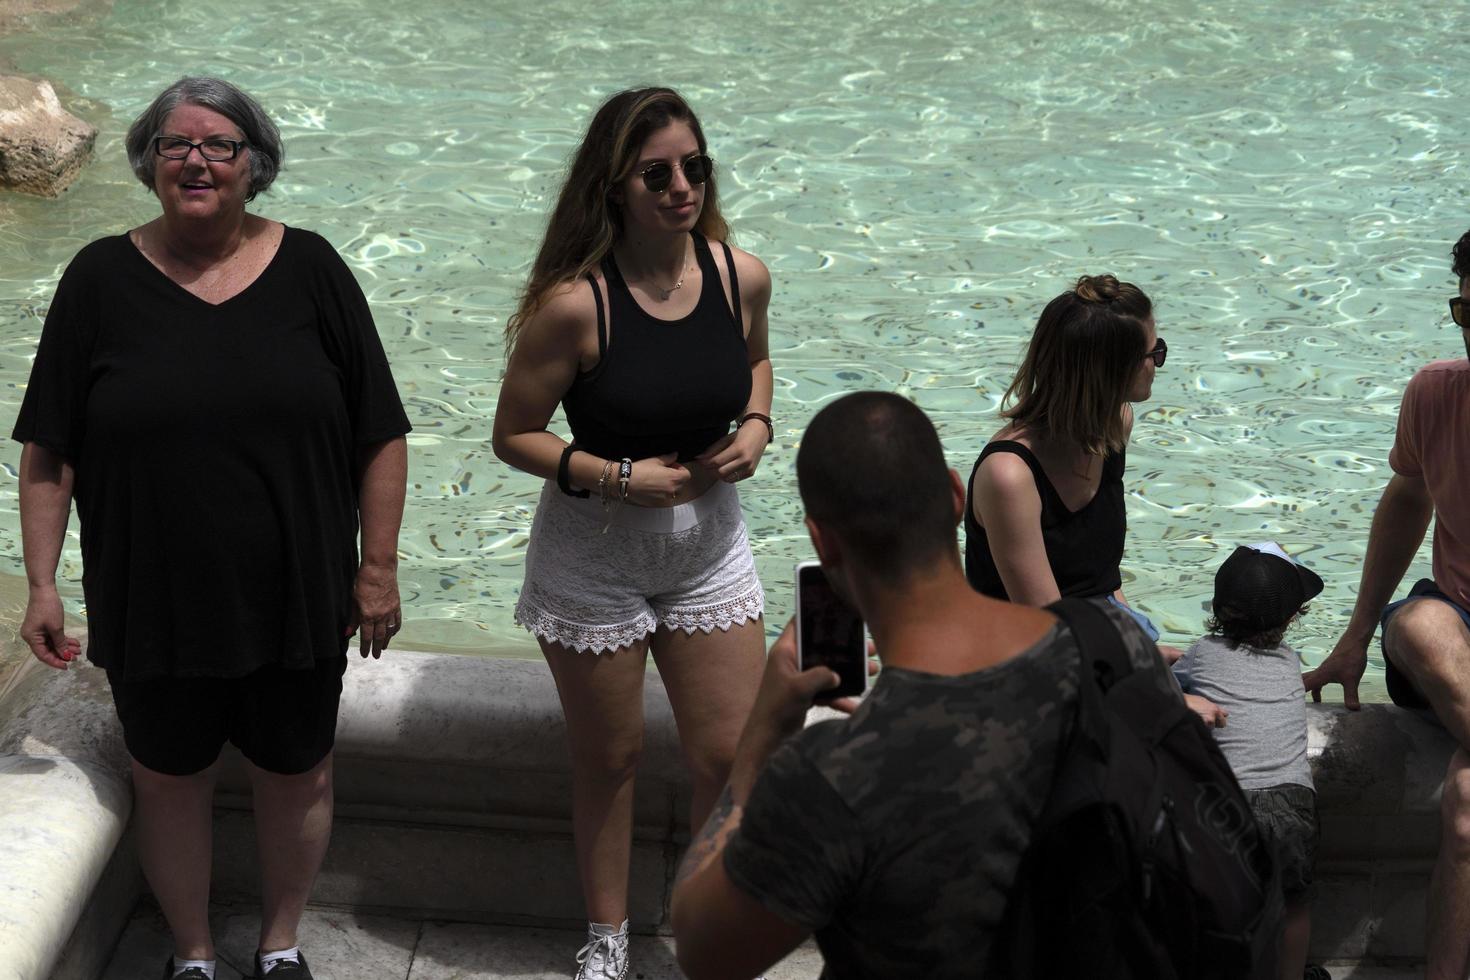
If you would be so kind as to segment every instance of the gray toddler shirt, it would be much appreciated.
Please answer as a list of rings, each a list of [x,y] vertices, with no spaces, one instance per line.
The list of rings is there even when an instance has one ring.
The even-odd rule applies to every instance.
[[[1212,732],[1244,790],[1259,790],[1289,783],[1314,788],[1307,756],[1307,722],[1300,661],[1294,650],[1283,644],[1271,649],[1259,649],[1243,645],[1234,649],[1220,636],[1206,636],[1195,642],[1173,668],[1184,692],[1203,696],[1230,713],[1225,727]]]

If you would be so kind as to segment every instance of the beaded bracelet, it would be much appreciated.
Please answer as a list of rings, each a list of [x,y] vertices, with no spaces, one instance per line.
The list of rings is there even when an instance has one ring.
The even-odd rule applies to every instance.
[[[774,429],[773,422],[770,416],[761,413],[751,412],[742,416],[737,423],[737,428],[742,426],[748,421],[754,419],[762,421],[766,426],[768,433],[768,445],[774,441]]]
[[[606,517],[601,531],[604,535],[611,525],[617,512],[627,500],[628,489],[632,467],[632,460],[624,457],[618,464],[618,499],[615,507],[610,507],[610,496],[603,490],[603,501]],[[603,475],[603,482],[609,478],[614,461],[608,460],[605,465]]]

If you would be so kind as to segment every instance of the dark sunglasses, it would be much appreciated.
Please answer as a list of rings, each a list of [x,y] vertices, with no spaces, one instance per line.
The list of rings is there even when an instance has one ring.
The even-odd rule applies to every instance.
[[[652,164],[638,173],[648,191],[655,193],[660,193],[668,189],[672,182],[675,165],[660,161]],[[712,172],[713,162],[709,156],[702,154],[697,154],[685,159],[678,166],[691,186],[703,184],[708,180]]]
[[[1168,350],[1167,344],[1162,337],[1159,337],[1154,348],[1143,356],[1152,359],[1156,368],[1160,368],[1164,366]]]
[[[153,142],[155,153],[163,158],[179,160],[186,159],[192,151],[197,149],[205,161],[222,162],[232,160],[237,156],[240,149],[248,145],[244,140],[210,139],[197,143],[177,137],[156,137]]]
[[[1466,313],[1465,309],[1466,301],[1457,295],[1449,300],[1449,306],[1453,322],[1458,326],[1463,327],[1470,326],[1466,319]]]

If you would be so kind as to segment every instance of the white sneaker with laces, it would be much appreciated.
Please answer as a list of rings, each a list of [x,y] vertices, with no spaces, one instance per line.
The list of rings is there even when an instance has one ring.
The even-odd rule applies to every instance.
[[[588,941],[577,954],[578,969],[574,980],[624,980],[628,971],[628,950],[627,919],[619,927],[598,923],[588,923]]]

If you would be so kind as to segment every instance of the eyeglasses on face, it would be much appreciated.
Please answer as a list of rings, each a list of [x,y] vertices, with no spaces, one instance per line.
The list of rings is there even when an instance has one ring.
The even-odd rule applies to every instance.
[[[186,159],[191,152],[197,149],[205,161],[224,162],[232,160],[238,155],[240,149],[248,145],[244,140],[210,139],[197,143],[178,137],[156,137],[153,142],[156,155],[167,159],[180,160]]]
[[[1158,337],[1154,348],[1143,356],[1152,359],[1156,368],[1160,368],[1164,366],[1168,350],[1167,344],[1162,337]]]
[[[668,189],[672,182],[675,165],[661,161],[650,165],[638,173],[646,189],[653,193],[660,193]],[[712,172],[713,162],[710,157],[704,154],[696,154],[687,158],[677,165],[691,186],[700,185],[708,180]]]
[[[1470,320],[1467,320],[1466,308],[1466,302],[1460,295],[1449,299],[1449,306],[1453,322],[1458,326],[1463,327],[1470,326]]]

